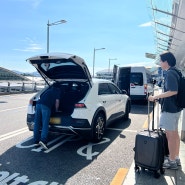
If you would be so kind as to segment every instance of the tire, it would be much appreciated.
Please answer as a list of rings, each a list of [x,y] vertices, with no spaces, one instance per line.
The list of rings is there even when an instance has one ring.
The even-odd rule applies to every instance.
[[[127,101],[125,114],[123,117],[124,120],[128,120],[129,118],[130,108],[131,104],[128,102]]]
[[[105,117],[102,113],[98,113],[94,119],[93,118],[92,129],[92,139],[91,137],[92,142],[98,142],[102,140],[104,134],[105,128]]]

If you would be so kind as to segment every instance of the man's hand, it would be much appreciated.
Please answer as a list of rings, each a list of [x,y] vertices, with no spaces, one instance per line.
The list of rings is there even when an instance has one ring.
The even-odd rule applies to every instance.
[[[156,96],[150,96],[149,95],[148,100],[153,102],[158,99],[156,97]]]

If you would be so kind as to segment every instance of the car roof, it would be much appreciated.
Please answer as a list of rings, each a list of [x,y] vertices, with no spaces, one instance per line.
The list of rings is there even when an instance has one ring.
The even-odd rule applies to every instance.
[[[107,83],[113,83],[109,80],[96,78],[92,78],[93,83],[102,83],[100,82],[104,83],[102,82]]]
[[[52,80],[56,81],[57,80],[76,80],[89,81],[90,84],[92,80],[92,78],[88,68],[84,60],[80,57],[74,54],[62,53],[56,52],[58,53],[47,53],[38,55],[31,57],[26,60],[27,61],[34,66],[41,75],[45,80],[48,84],[49,83],[48,81]]]

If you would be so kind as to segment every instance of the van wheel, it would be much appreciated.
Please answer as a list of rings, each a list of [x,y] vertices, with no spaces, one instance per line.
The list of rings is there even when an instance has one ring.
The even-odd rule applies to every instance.
[[[94,142],[98,142],[102,140],[104,134],[105,128],[105,118],[103,114],[102,113],[98,113],[94,119],[93,118],[92,129],[92,141]]]

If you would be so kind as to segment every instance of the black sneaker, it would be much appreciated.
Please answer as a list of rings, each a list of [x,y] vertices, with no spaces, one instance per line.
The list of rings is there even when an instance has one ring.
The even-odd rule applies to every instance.
[[[38,143],[46,150],[48,150],[47,144],[41,141]]]

